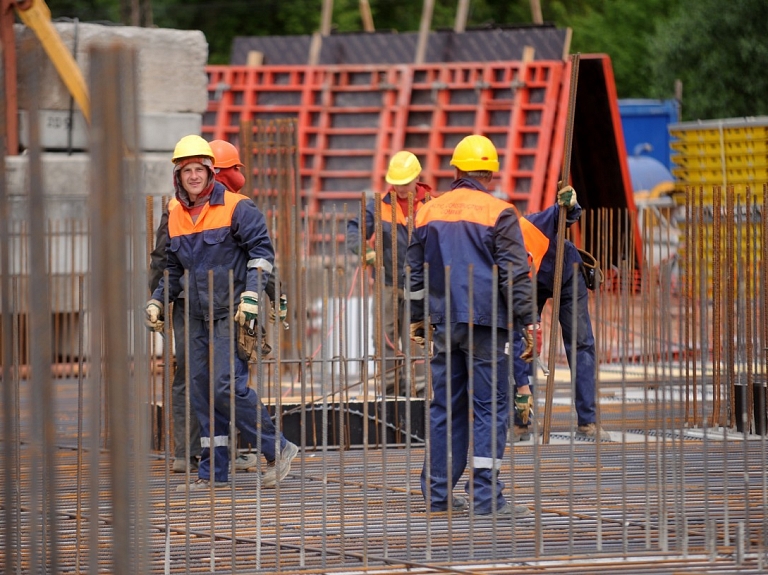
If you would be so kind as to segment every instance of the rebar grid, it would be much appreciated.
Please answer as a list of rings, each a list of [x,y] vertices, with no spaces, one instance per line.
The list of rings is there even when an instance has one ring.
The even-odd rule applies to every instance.
[[[483,573],[539,571],[577,573],[763,573],[766,563],[768,488],[766,476],[766,249],[765,197],[740,200],[731,189],[689,190],[685,197],[684,244],[674,244],[670,226],[643,224],[643,250],[634,245],[636,222],[629,212],[602,208],[584,217],[581,239],[601,261],[607,282],[589,298],[598,344],[598,410],[605,435],[599,443],[576,437],[571,382],[562,352],[556,353],[550,443],[531,442],[508,445],[500,475],[508,497],[531,508],[533,515],[512,521],[482,519],[470,513],[428,514],[419,483],[430,429],[419,429],[415,414],[428,422],[428,403],[418,398],[382,401],[389,362],[374,350],[383,347],[383,292],[360,260],[342,251],[343,225],[358,207],[341,205],[310,221],[299,190],[297,143],[289,121],[259,126],[248,147],[257,152],[258,204],[268,217],[278,253],[278,272],[290,295],[290,331],[266,322],[275,354],[252,365],[251,383],[277,414],[280,427],[299,436],[302,449],[289,476],[274,489],[259,488],[263,459],[255,471],[235,474],[229,488],[192,495],[174,491],[191,477],[171,473],[169,378],[172,370],[170,336],[147,338],[139,311],[145,298],[145,253],[155,220],[154,203],[136,194],[133,58],[113,46],[95,54],[94,157],[95,200],[89,222],[44,221],[39,149],[30,151],[30,190],[25,220],[10,218],[6,193],[0,196],[2,259],[3,494],[2,565],[5,572],[276,572],[295,573],[394,571]],[[428,361],[428,349],[396,358],[405,375],[395,388],[411,389],[413,361]],[[533,437],[541,435],[542,392],[539,388]],[[122,186],[136,212],[119,213]],[[546,309],[543,329],[553,329]],[[661,245],[660,257],[647,247]],[[464,491],[465,475],[455,489]]]

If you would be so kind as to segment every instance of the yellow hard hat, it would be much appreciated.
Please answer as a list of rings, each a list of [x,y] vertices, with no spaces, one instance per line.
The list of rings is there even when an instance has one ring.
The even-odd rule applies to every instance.
[[[465,137],[456,146],[453,153],[450,164],[465,172],[480,171],[498,172],[499,168],[498,153],[493,143],[487,137],[480,135],[474,134]]]
[[[392,185],[404,185],[410,183],[418,177],[422,170],[419,160],[413,153],[406,151],[399,151],[391,158],[385,178],[386,182]]]
[[[191,157],[205,156],[210,157],[212,161],[215,161],[215,157],[209,143],[199,135],[188,135],[180,139],[177,143],[174,150],[172,161],[174,163],[181,159]]]

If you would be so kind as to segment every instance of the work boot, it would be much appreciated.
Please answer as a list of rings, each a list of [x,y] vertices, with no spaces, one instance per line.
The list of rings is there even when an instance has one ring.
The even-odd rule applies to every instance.
[[[281,453],[279,460],[267,463],[268,467],[261,480],[262,487],[274,487],[278,482],[283,480],[290,471],[292,461],[298,454],[298,447],[289,441]]]
[[[492,519],[494,516],[499,519],[509,519],[531,515],[531,512],[529,508],[523,505],[513,505],[509,502],[506,502],[501,508],[497,509],[496,514],[490,513],[483,514],[479,513],[475,513],[476,518],[488,519]]]
[[[595,423],[589,423],[584,425],[579,425],[576,432],[576,436],[581,438],[596,439],[604,439],[611,440],[610,434],[609,434]]]
[[[461,513],[467,511],[469,507],[469,504],[466,498],[459,496],[454,496],[452,499],[452,504],[451,508],[452,512],[457,513]],[[447,509],[440,509],[430,508],[431,513],[447,513]]]
[[[185,473],[189,466],[190,472],[194,472],[198,470],[199,463],[197,456],[192,456],[188,463],[183,457],[174,459],[172,467],[172,473]]]
[[[238,454],[235,460],[235,471],[246,471],[250,469],[257,467],[258,457],[255,453],[242,453]]]
[[[186,483],[182,484],[177,487],[177,492],[194,491],[206,491],[210,489],[210,481],[205,479],[199,478],[188,484]],[[214,481],[214,488],[225,488],[230,486],[229,482],[224,482]]]
[[[514,426],[510,430],[508,442],[513,443],[527,441],[531,440],[531,434],[529,426],[512,425]]]

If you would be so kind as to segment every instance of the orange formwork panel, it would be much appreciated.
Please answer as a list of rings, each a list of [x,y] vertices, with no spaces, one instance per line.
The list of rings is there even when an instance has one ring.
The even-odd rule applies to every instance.
[[[445,191],[454,175],[449,161],[456,143],[469,133],[482,133],[495,142],[500,154],[499,192],[524,210],[540,209],[564,66],[563,61],[447,63],[417,65],[269,66],[209,66],[209,108],[202,134],[209,139],[220,138],[237,143],[241,120],[298,119],[301,189],[309,211],[359,200],[361,191],[386,192],[384,177],[389,157],[402,148],[417,154],[424,168],[423,179],[439,191]]]
[[[514,62],[436,64],[414,67],[408,106],[407,124],[404,128],[404,147],[423,157],[427,181],[439,191],[445,191],[455,176],[450,160],[455,145],[467,134],[479,133],[489,137],[497,147],[500,158],[500,170],[497,182],[498,191],[526,211],[532,192],[542,186],[552,133],[563,63],[547,61],[524,63]]]

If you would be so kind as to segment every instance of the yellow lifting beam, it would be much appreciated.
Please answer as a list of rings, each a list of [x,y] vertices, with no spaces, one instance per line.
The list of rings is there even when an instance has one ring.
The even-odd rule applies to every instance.
[[[51,12],[44,0],[31,0],[26,8],[18,5],[16,7],[17,14],[23,23],[35,33],[64,83],[80,109],[87,122],[90,123],[90,100],[87,86],[77,62],[63,42],[51,20]]]

